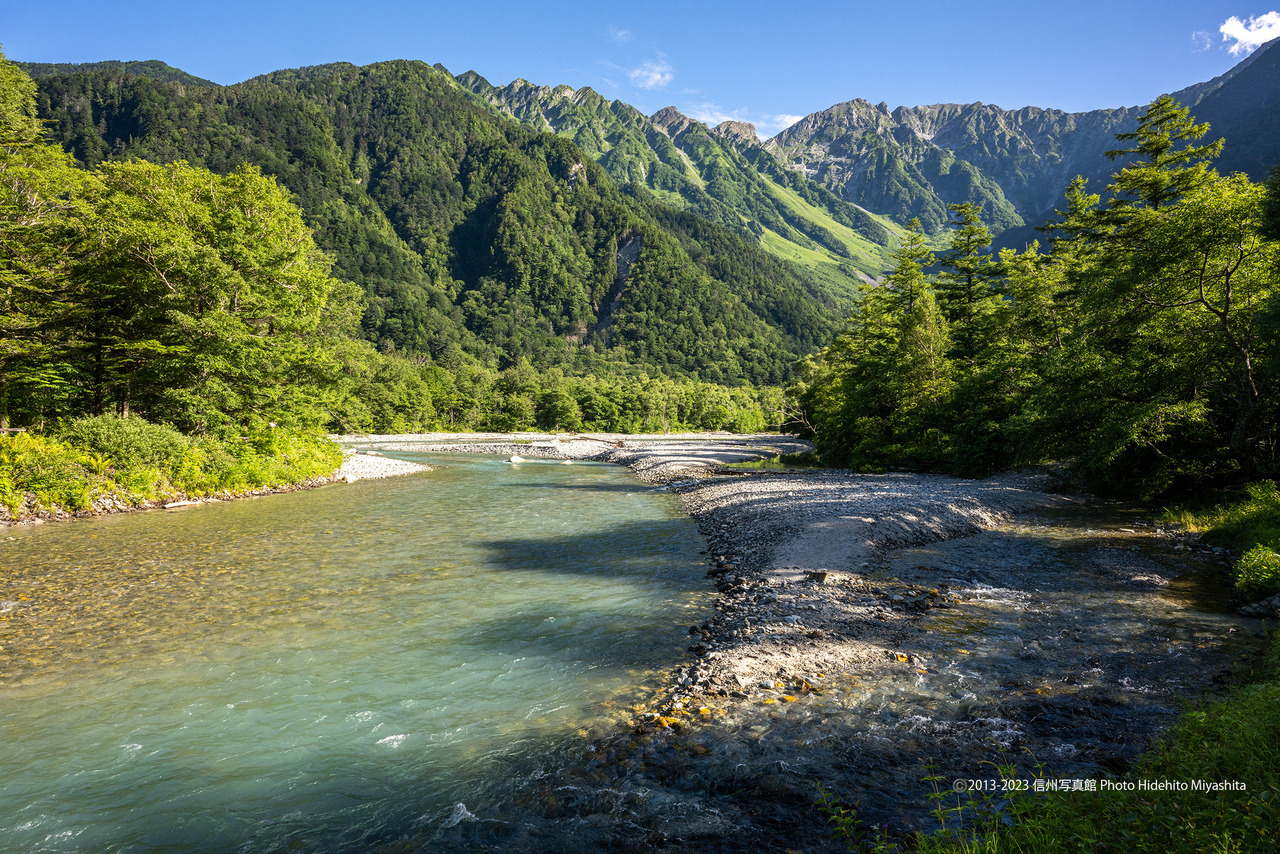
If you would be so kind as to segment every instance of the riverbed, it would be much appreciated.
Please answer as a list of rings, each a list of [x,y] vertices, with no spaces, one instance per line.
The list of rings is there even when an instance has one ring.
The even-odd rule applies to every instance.
[[[822,789],[857,807],[863,825],[902,838],[937,828],[935,796],[961,783],[982,792],[1005,773],[1030,789],[1038,781],[1083,781],[1123,775],[1185,707],[1220,693],[1260,648],[1262,622],[1227,613],[1227,557],[1149,519],[1149,511],[1048,491],[1042,475],[1005,475],[978,481],[935,476],[770,468],[750,472],[721,465],[805,450],[786,437],[597,437],[597,444],[548,439],[517,447],[523,454],[612,460],[679,495],[708,542],[708,576],[719,592],[713,617],[688,628],[693,662],[675,670],[658,703],[632,718],[625,730],[597,738],[582,763],[526,792],[528,805],[544,810],[541,820],[522,819],[517,847],[554,851],[557,836],[568,831],[598,847],[635,851],[669,845],[700,851],[843,850],[815,802]],[[411,447],[387,436],[378,447]],[[468,848],[464,827],[451,843]],[[510,454],[514,446],[498,442],[490,450]]]
[[[901,837],[932,826],[930,794],[961,781],[993,780],[1003,764],[1022,780],[1120,775],[1189,701],[1214,695],[1256,646],[1260,622],[1227,615],[1220,596],[1227,559],[1150,522],[1141,510],[1045,492],[1039,479],[1015,474],[984,480],[778,468],[743,471],[721,465],[805,450],[788,437],[474,437],[369,437],[359,447],[431,464],[434,472],[215,506],[62,526],[88,537],[45,539],[60,580],[24,568],[3,625],[8,724],[19,736],[8,779],[51,779],[45,795],[11,783],[0,795],[19,805],[15,850],[96,850],[124,838],[121,850],[155,850],[170,844],[256,850],[412,850],[645,851],[668,846],[700,851],[840,850],[815,802],[820,786],[858,808],[865,823]],[[93,543],[114,525],[151,517],[150,533]],[[92,730],[99,720],[115,720],[86,747],[62,747],[63,731]],[[487,503],[451,489],[482,474],[497,490]],[[218,554],[246,548],[264,552],[248,576]],[[197,702],[168,701],[173,684],[203,692]],[[183,527],[211,511],[217,524],[189,537]],[[77,563],[82,546],[107,561],[103,569]],[[454,535],[424,546],[424,530]],[[377,570],[388,546],[398,556]]]

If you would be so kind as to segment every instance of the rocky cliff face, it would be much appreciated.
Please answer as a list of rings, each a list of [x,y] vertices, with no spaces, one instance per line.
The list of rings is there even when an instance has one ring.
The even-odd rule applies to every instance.
[[[669,106],[647,117],[622,101],[609,101],[588,88],[537,86],[519,78],[506,86],[493,86],[473,71],[457,76],[460,85],[495,109],[527,125],[568,138],[593,157],[617,182],[643,185],[662,201],[756,238],[771,233],[761,244],[782,258],[806,257],[827,270],[823,273],[840,291],[855,288],[860,275],[879,275],[884,263],[877,251],[893,242],[884,226],[828,190],[785,168],[761,143],[753,124],[725,121],[713,129]],[[859,250],[860,241],[872,250]]]
[[[1137,109],[1110,110],[1076,114],[1030,107],[1015,112],[982,103],[964,105],[944,104],[891,109],[856,99],[806,117],[765,144],[779,159],[833,189],[847,200],[902,221],[916,216],[930,232],[944,227],[948,219],[946,204],[972,202],[981,206],[985,220],[997,231],[1019,226],[1052,206],[1075,174],[1094,175],[1108,164],[1103,152],[1112,146],[1115,134],[1136,126]]]
[[[1133,131],[1143,110],[1140,106],[1075,113],[1031,107],[1013,111],[982,103],[897,107],[856,99],[810,115],[765,143],[782,162],[831,188],[847,200],[902,221],[918,216],[928,231],[946,226],[946,203],[977,202],[995,232],[1041,223],[1060,201],[1064,189],[1077,174],[1090,179],[1092,189],[1102,190],[1115,168],[1104,152],[1115,147],[1115,134]],[[1272,41],[1222,76],[1172,94],[1200,120],[1211,122],[1211,138],[1226,136],[1228,147],[1218,165],[1221,171],[1246,171],[1256,179],[1264,175],[1269,162],[1280,159],[1280,51]]]
[[[716,134],[724,138],[753,145],[759,145],[760,141],[756,128],[752,123],[731,120],[722,122],[711,129]]]

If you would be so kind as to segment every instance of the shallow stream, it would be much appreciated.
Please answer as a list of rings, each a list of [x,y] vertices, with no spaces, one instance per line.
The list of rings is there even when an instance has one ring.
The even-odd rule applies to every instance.
[[[673,493],[641,485],[620,467],[541,460],[512,466],[495,457],[403,455],[442,466],[427,474],[236,502],[4,532],[0,549],[0,715],[7,746],[0,754],[0,851],[639,851],[673,845],[690,851],[841,850],[814,802],[820,785],[859,809],[864,821],[902,835],[932,827],[930,794],[959,780],[994,780],[997,764],[1013,765],[1016,777],[1085,778],[1121,773],[1186,704],[1221,687],[1233,663],[1248,663],[1260,623],[1222,613],[1222,560],[1156,535],[1135,510],[1091,507],[1030,514],[976,536],[888,552],[824,600],[848,615],[832,632],[866,652],[859,672],[778,673],[777,681],[745,687],[738,700],[706,695],[669,718],[650,713],[652,697],[689,663],[689,630],[713,611],[700,537]],[[751,589],[804,615],[821,588],[803,583]],[[785,620],[760,632],[790,631]]]
[[[510,786],[556,767],[565,751],[581,749],[580,730],[656,687],[659,668],[687,659],[685,628],[702,617],[710,602],[699,550],[706,547],[675,496],[639,484],[624,469],[603,465],[536,462],[513,466],[492,457],[406,455],[441,467],[431,473],[247,500],[4,531],[0,541],[0,708],[0,851],[370,851],[406,839],[422,845],[461,820],[471,821],[471,809],[502,804]]]

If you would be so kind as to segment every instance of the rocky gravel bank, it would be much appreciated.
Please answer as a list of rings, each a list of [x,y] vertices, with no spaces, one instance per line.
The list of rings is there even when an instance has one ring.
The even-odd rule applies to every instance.
[[[619,711],[615,728],[596,733],[582,764],[565,777],[529,782],[524,806],[546,811],[543,824],[512,817],[513,848],[556,851],[569,831],[588,849],[647,850],[669,846],[691,851],[844,850],[815,802],[822,789],[859,808],[862,821],[900,839],[933,827],[933,782],[948,791],[955,781],[995,781],[994,763],[1010,766],[1028,786],[1035,775],[1080,779],[1121,774],[1188,700],[1228,685],[1233,664],[1247,661],[1262,622],[1229,615],[1221,595],[1229,558],[1128,509],[1046,492],[1038,479],[1015,474],[976,480],[905,474],[866,475],[830,470],[721,468],[728,463],[804,452],[806,444],[784,437],[475,437],[426,445],[409,437],[375,437],[374,448],[468,452],[605,461],[629,466],[641,479],[678,494],[708,542],[707,578],[718,592],[711,615],[688,629],[690,660],[670,671],[660,693]],[[460,825],[440,828],[433,842],[467,849]]]

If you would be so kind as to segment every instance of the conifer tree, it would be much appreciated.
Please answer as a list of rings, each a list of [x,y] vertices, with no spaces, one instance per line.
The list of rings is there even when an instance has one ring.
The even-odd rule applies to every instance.
[[[980,207],[973,203],[949,204],[954,228],[950,245],[940,258],[944,269],[938,281],[937,288],[941,307],[952,327],[957,357],[966,362],[972,362],[977,355],[980,316],[994,295],[992,286],[996,273],[996,266],[989,255],[982,252],[991,245],[991,234],[980,219]]]
[[[1196,124],[1187,107],[1182,106],[1170,96],[1164,95],[1152,103],[1141,116],[1137,130],[1117,135],[1117,141],[1133,143],[1130,147],[1106,151],[1106,155],[1113,161],[1129,158],[1115,175],[1109,190],[1113,197],[1108,206],[1109,217],[1115,225],[1123,224],[1134,209],[1144,207],[1159,210],[1207,183],[1213,176],[1207,162],[1220,153],[1225,142],[1221,139],[1205,145],[1194,145],[1210,130],[1207,123]]]
[[[893,270],[884,278],[884,285],[891,295],[894,310],[908,313],[914,310],[916,302],[927,284],[924,270],[935,258],[928,249],[920,220],[914,217],[901,238],[893,257],[895,264]]]

